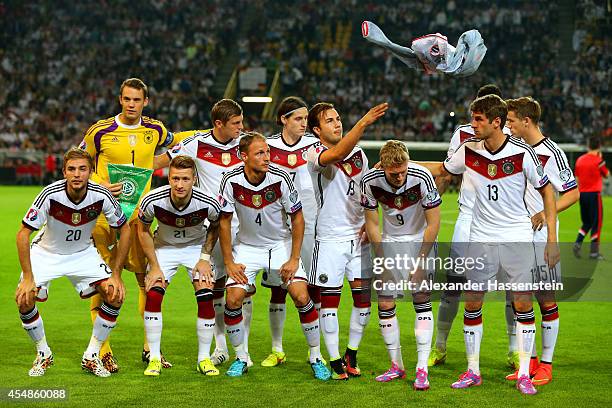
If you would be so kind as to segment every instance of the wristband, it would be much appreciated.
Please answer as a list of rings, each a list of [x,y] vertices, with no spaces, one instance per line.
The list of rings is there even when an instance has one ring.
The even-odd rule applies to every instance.
[[[202,253],[201,252],[200,259],[201,260],[205,261],[210,262],[211,255],[210,254]]]

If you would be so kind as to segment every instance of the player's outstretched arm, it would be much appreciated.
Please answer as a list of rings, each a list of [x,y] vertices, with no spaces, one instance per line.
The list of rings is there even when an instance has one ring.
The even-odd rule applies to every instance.
[[[15,296],[16,303],[19,307],[30,306],[34,306],[34,298],[37,290],[31,266],[30,253],[30,237],[33,231],[30,229],[22,225],[16,236],[16,242],[18,254],[23,276],[18,285]]]
[[[305,227],[305,223],[302,209],[290,214],[291,220],[292,243],[290,259],[281,266],[279,273],[283,281],[286,282],[290,281],[296,273],[299,266],[300,256],[304,233]]]
[[[411,161],[425,167],[429,170],[434,178],[436,178],[436,185],[437,183],[437,177],[453,177],[444,167],[442,162],[429,162],[415,161]],[[440,195],[443,193],[439,191]]]
[[[556,208],[557,214],[565,210],[570,207],[574,204],[579,200],[579,190],[575,188],[562,194],[556,202]],[[533,230],[541,230],[546,221],[544,211],[535,214],[531,219]]]
[[[366,128],[376,122],[380,117],[384,116],[388,108],[388,103],[382,103],[369,110],[339,142],[333,147],[323,152],[319,157],[319,163],[324,166],[342,161],[353,149],[357,144],[362,136]]]
[[[153,165],[153,169],[155,170],[168,167],[171,159],[170,159],[169,155],[165,152],[164,153],[154,156]]]
[[[554,267],[558,262],[560,258],[559,247],[558,249],[557,238],[556,224],[557,219],[556,202],[554,192],[552,187],[549,182],[548,184],[538,190],[542,197],[544,206],[544,210],[547,227],[547,243],[545,253],[545,259],[549,267]]]

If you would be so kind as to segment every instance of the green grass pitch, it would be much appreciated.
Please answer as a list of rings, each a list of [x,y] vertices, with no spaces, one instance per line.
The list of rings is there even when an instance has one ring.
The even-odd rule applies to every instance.
[[[21,327],[14,301],[14,291],[19,275],[19,266],[15,246],[15,235],[22,217],[40,188],[0,187],[1,202],[0,259],[0,315],[0,388],[67,388],[69,395],[68,401],[51,404],[37,402],[36,406],[176,406],[189,405],[206,407],[229,406],[332,406],[391,407],[410,404],[425,406],[513,406],[526,404],[540,406],[609,406],[612,380],[611,336],[612,330],[612,303],[600,302],[560,303],[561,327],[555,357],[554,382],[539,388],[540,393],[532,397],[522,397],[504,377],[508,372],[505,361],[507,349],[503,302],[486,303],[484,310],[485,331],[481,351],[482,387],[466,390],[452,390],[449,386],[465,368],[461,313],[457,317],[449,339],[447,364],[430,370],[431,390],[424,393],[413,392],[407,380],[383,384],[375,383],[374,376],[389,368],[387,353],[379,332],[375,306],[359,352],[359,362],[364,376],[349,381],[320,383],[314,380],[306,360],[306,345],[299,326],[298,316],[289,299],[284,339],[288,360],[284,366],[264,369],[258,365],[270,350],[267,307],[269,290],[258,286],[250,342],[250,351],[255,365],[244,378],[232,379],[225,376],[205,377],[196,373],[197,342],[195,330],[196,308],[192,289],[185,274],[177,277],[167,293],[163,308],[164,316],[163,351],[175,365],[157,378],[145,378],[140,357],[143,335],[142,322],[137,313],[135,278],[124,272],[128,295],[112,338],[112,345],[121,367],[120,372],[107,379],[96,378],[80,371],[80,359],[90,335],[89,301],[81,301],[66,278],[53,283],[48,303],[38,304],[44,322],[48,341],[55,355],[55,364],[42,378],[28,378],[27,373],[35,354],[33,346]],[[416,354],[413,330],[414,312],[410,303],[403,302],[398,306],[404,357],[410,377]],[[443,196],[441,241],[449,241],[456,216],[456,195]],[[579,225],[578,205],[561,214],[561,241],[572,242]],[[341,348],[346,345],[351,303],[351,296],[345,291],[340,308]],[[610,260],[599,263],[596,274],[601,278],[596,288],[611,299]],[[608,242],[612,224],[607,217],[603,230],[603,240]],[[1,406],[15,406],[5,399],[0,399]],[[611,209],[612,199],[606,198],[604,207]],[[19,406],[35,405],[30,401]]]

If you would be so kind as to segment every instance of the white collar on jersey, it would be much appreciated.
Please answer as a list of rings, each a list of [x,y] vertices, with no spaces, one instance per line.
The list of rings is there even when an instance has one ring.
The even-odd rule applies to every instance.
[[[138,123],[134,125],[128,125],[121,122],[119,118],[120,116],[118,113],[115,117],[115,120],[119,126],[129,129],[136,129],[140,127],[141,126],[142,118],[140,118]]]

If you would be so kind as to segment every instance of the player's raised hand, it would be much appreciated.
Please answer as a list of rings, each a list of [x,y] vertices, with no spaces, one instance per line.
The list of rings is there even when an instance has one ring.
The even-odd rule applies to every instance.
[[[210,262],[205,260],[199,260],[195,266],[193,271],[193,275],[197,275],[199,286],[204,285],[211,288],[214,283],[214,276]]]
[[[29,307],[34,305],[34,299],[37,292],[36,286],[33,280],[24,278],[20,281],[16,290],[15,297],[16,302],[18,306],[25,306]]]
[[[279,273],[283,282],[288,283],[294,276],[299,266],[299,259],[290,259],[282,265],[279,271]]]
[[[145,278],[145,291],[148,292],[154,285],[155,287],[158,282],[161,282],[162,287],[165,280],[165,278],[162,272],[159,268],[155,267],[157,268],[153,268],[147,272],[147,274]]]
[[[226,271],[230,278],[232,278],[235,282],[239,284],[244,285],[248,284],[248,280],[245,273],[246,268],[247,267],[243,264],[231,263],[226,264]]]
[[[113,196],[117,197],[121,194],[122,190],[122,183],[116,183],[112,184],[104,181],[100,181],[100,185],[101,185],[106,188],[111,192]]]
[[[545,249],[544,258],[549,268],[553,268],[559,262],[560,258],[560,254],[559,247],[557,242],[547,242]]]
[[[389,106],[389,103],[382,103],[372,108],[360,119],[358,123],[365,127],[366,127],[372,124],[385,114]]]

